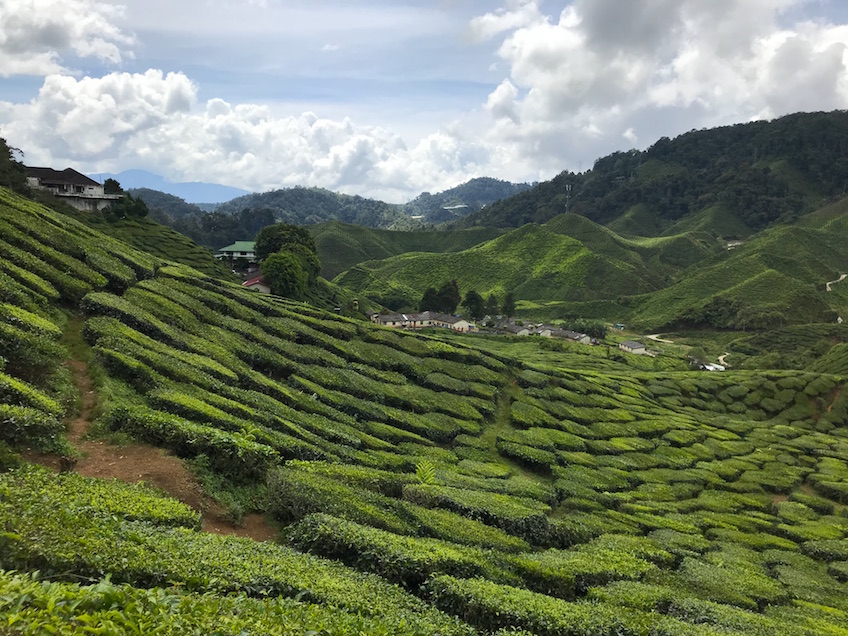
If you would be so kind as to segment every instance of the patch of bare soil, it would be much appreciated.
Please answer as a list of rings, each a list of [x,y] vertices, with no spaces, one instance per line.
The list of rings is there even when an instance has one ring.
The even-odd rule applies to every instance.
[[[91,440],[86,437],[97,398],[84,362],[69,360],[66,364],[70,369],[82,399],[81,409],[78,416],[66,422],[69,441],[82,455],[75,463],[53,456],[31,455],[27,458],[59,470],[72,469],[84,476],[108,479],[112,478],[131,483],[142,481],[152,485],[188,505],[202,514],[202,531],[218,534],[242,536],[262,541],[275,539],[276,532],[262,515],[246,515],[242,526],[233,525],[221,507],[204,494],[202,487],[177,457],[161,449],[138,443],[122,446],[99,440]]]
[[[832,400],[828,406],[827,411],[828,413],[831,412],[836,401],[840,396],[841,395],[842,387],[840,386],[836,391],[833,396]]]

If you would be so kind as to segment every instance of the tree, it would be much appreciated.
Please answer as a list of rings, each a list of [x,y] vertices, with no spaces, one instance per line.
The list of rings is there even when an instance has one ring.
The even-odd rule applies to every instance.
[[[482,318],[485,312],[485,302],[482,296],[475,290],[468,290],[462,304],[465,307],[472,319],[477,319]]]
[[[284,250],[292,254],[298,258],[304,271],[307,275],[308,281],[310,285],[316,281],[321,268],[321,264],[315,252],[311,251],[305,246],[301,244],[295,244],[288,247]]]
[[[308,275],[304,270],[297,256],[290,252],[282,251],[270,255],[261,263],[261,270],[263,275],[271,288],[272,293],[297,300],[304,298],[308,288]]]
[[[490,294],[487,299],[486,304],[485,311],[487,315],[493,316],[498,313],[499,303],[497,298],[494,294]]]
[[[148,215],[148,207],[142,199],[133,197],[130,193],[126,192],[121,199],[112,204],[111,207],[107,208],[104,214],[108,220],[118,220],[127,217],[143,218]]]
[[[508,317],[513,317],[515,314],[515,298],[513,292],[508,292],[505,298],[502,309],[502,313]]]
[[[312,253],[317,255],[317,249],[314,239],[307,229],[286,223],[279,223],[261,229],[255,237],[255,249],[257,257],[261,260],[281,250],[290,250],[296,245],[302,246]]]
[[[419,311],[423,312],[426,311],[438,311],[440,304],[439,294],[435,287],[428,287],[425,291],[419,304]]]
[[[457,281],[454,279],[444,283],[438,292],[439,304],[438,310],[444,313],[450,314],[454,313],[462,298],[459,291]]]
[[[104,181],[103,185],[105,194],[123,194],[124,190],[123,189],[118,181],[112,178],[109,178]]]
[[[28,194],[29,190],[26,179],[26,170],[23,164],[15,158],[16,154],[23,155],[21,151],[8,145],[5,139],[0,138],[0,186],[9,188],[19,193]]]

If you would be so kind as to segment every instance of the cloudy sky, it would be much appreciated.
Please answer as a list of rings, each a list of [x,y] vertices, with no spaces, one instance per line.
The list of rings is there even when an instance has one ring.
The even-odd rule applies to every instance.
[[[579,172],[610,151],[647,147],[661,136],[673,136],[692,129],[774,117],[791,112],[848,108],[848,2],[833,0],[500,0],[349,0],[0,0],[0,135],[23,150],[28,165],[72,166],[89,173],[144,169],[177,181],[210,181],[260,191],[295,185],[311,185],[402,202],[425,190],[436,192],[479,175],[516,181],[548,179],[566,168]]]

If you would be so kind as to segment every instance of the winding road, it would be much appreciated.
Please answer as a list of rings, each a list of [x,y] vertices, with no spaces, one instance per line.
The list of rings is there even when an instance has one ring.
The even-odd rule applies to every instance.
[[[832,285],[841,282],[845,279],[848,278],[848,274],[842,274],[837,280],[831,281],[826,283],[826,291],[831,293],[832,289]]]
[[[644,336],[647,338],[653,340],[657,342],[668,344],[673,344],[673,340],[664,339],[659,336],[662,334],[652,334]]]

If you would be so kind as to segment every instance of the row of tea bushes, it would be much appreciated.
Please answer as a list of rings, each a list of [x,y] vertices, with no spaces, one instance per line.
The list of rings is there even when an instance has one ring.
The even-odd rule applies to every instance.
[[[108,573],[113,581],[143,587],[179,584],[183,589],[208,593],[240,592],[257,598],[280,596],[329,605],[366,616],[395,618],[425,633],[468,634],[469,629],[378,577],[361,574],[334,563],[268,543],[201,533],[184,527],[156,524],[185,517],[184,507],[169,500],[156,501],[154,496],[139,489],[137,499],[122,496],[133,487],[105,482],[88,487],[82,477],[74,484],[46,472],[12,471],[0,476],[0,522],[5,529],[0,538],[0,569],[37,569],[47,575],[67,575],[100,578]],[[81,493],[66,499],[66,494],[81,485]],[[145,517],[147,521],[128,520]]]
[[[90,585],[41,580],[37,574],[21,574],[0,571],[0,623],[7,625],[10,633],[68,635],[81,633],[162,635],[169,634],[263,634],[267,635],[318,634],[329,636],[346,636],[350,634],[368,634],[376,636],[429,636],[436,625],[423,621],[410,621],[406,615],[370,616],[284,598],[258,599],[243,594],[225,595],[206,593],[190,593],[174,588],[141,588],[115,584],[107,580]]]

